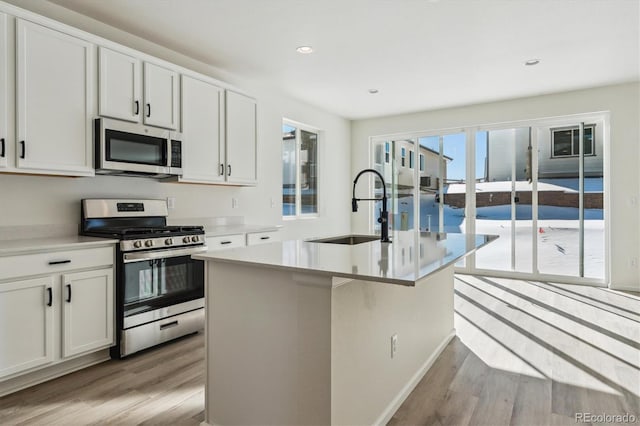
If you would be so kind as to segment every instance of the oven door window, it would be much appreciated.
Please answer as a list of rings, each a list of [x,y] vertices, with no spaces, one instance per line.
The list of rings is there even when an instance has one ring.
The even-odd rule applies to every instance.
[[[199,298],[204,297],[204,263],[200,260],[194,260],[189,256],[175,257],[134,262],[124,264],[124,306],[125,316],[131,315],[180,303]]]
[[[106,130],[105,134],[106,144],[106,159],[109,161],[160,166],[167,166],[167,139],[129,133],[112,130]]]

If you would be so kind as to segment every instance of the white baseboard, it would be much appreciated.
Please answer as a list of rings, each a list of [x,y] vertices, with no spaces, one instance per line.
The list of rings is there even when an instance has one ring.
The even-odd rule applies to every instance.
[[[374,425],[386,425],[401,405],[422,379],[448,344],[456,334],[455,327],[442,341],[431,355],[389,404],[374,423]]]
[[[610,291],[611,290],[615,290],[628,291],[638,293],[639,293],[640,296],[640,287],[636,286],[616,285],[614,286],[609,286]]]

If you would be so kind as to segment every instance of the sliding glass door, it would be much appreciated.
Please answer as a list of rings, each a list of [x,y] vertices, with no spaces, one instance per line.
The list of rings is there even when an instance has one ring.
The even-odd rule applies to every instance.
[[[538,151],[537,166],[538,185],[537,261],[539,274],[605,279],[604,196],[604,134],[603,123],[598,121],[588,122],[569,122],[537,127]]]
[[[475,232],[482,234],[497,234],[500,238],[485,249],[477,253],[475,266],[479,269],[503,271],[532,272],[533,268],[532,226],[532,201],[534,193],[532,184],[531,161],[532,148],[529,127],[520,127],[476,132],[475,137],[476,156],[475,213]]]
[[[467,182],[466,171],[466,133],[454,133],[419,137],[418,139],[420,150],[420,165],[419,169],[420,181],[420,230],[427,231],[461,233],[465,232],[465,219]]]
[[[461,131],[415,134],[374,141],[374,167],[382,173],[389,184],[392,230],[404,230],[496,234],[501,237],[465,260],[464,272],[480,273],[539,279],[557,279],[569,282],[604,283],[607,272],[605,249],[605,164],[606,118],[604,114],[582,116],[533,121],[512,126],[466,128]],[[375,230],[379,228],[371,218]]]

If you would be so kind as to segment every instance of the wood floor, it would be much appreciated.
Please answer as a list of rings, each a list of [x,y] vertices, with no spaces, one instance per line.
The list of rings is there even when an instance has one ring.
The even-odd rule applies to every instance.
[[[156,348],[120,361],[112,360],[7,396],[0,399],[0,425],[88,425],[92,424],[143,425],[199,425],[204,419],[204,334],[199,334],[184,338],[176,342]]]
[[[640,420],[640,297],[598,288],[457,275],[455,284],[456,336],[390,421],[391,425],[576,425],[576,413],[619,415],[632,414]]]
[[[576,425],[575,414],[582,412],[613,415],[629,413],[640,417],[640,296],[590,287],[464,276],[456,277],[456,337],[390,421],[390,425]],[[203,335],[195,335],[120,361],[110,361],[16,393],[0,399],[0,425],[73,425],[102,424],[197,425],[204,420],[204,364]]]

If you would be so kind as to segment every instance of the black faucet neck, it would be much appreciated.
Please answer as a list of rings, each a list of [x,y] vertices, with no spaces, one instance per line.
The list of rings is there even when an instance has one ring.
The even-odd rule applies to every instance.
[[[353,212],[357,212],[357,202],[358,200],[355,195],[356,186],[360,176],[366,173],[373,173],[378,176],[382,184],[383,191],[383,195],[381,199],[374,198],[370,200],[382,200],[382,209],[378,221],[381,225],[381,242],[390,242],[388,235],[388,218],[387,201],[386,184],[384,178],[381,173],[374,169],[364,169],[357,174],[353,184],[352,207]]]

